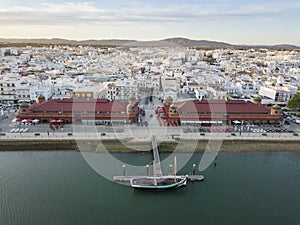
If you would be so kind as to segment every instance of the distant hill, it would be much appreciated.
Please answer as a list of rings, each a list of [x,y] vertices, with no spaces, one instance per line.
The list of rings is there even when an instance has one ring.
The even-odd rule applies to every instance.
[[[191,40],[191,39],[176,37],[178,38],[172,38],[164,39],[163,41],[174,43],[180,45],[184,47],[196,47],[213,48],[213,47],[222,48],[233,47],[233,45],[229,44],[229,43],[213,41],[205,40]]]
[[[299,49],[300,47],[298,46],[286,44],[274,45],[235,45],[223,42],[214,41],[206,40],[194,40],[186,38],[178,37],[173,38],[169,38],[161,40],[147,41],[125,40],[118,39],[96,40],[84,40],[80,41],[57,38],[47,39],[8,39],[0,38],[0,43],[8,45],[13,44],[27,44],[50,45],[82,45],[105,46],[123,46],[136,47],[134,46],[143,47],[149,47],[153,46],[168,47],[180,46],[184,47],[205,48],[261,48],[284,49],[288,50],[295,49]]]
[[[45,39],[8,39],[0,38],[0,43],[5,43],[10,44],[8,43],[20,44],[24,43],[25,44],[36,44],[55,45],[90,45],[109,46],[118,46],[123,45],[129,43],[135,42],[135,40],[119,40],[115,39],[103,40],[85,40],[81,41],[64,39],[59,38]]]
[[[297,49],[298,48],[299,50],[300,47],[298,46],[286,44],[283,44],[279,45],[273,45],[272,48],[279,49]]]
[[[299,49],[300,47],[298,46],[286,44],[274,45],[235,45],[224,42],[213,41],[205,40],[193,40],[185,38],[178,37],[174,38],[171,38],[165,39],[162,41],[174,43],[180,45],[184,47],[190,47],[209,48],[263,48],[282,49]]]
[[[106,40],[89,40],[79,41],[80,44],[91,45],[106,45],[119,46],[124,45],[129,43],[133,43],[137,41],[133,40],[125,40],[113,39],[110,39]]]

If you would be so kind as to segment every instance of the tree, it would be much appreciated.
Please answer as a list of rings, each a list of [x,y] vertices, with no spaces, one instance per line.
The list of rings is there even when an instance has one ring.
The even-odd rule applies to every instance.
[[[298,94],[295,94],[291,100],[289,100],[288,105],[289,108],[295,110],[300,110],[300,92],[296,93]]]

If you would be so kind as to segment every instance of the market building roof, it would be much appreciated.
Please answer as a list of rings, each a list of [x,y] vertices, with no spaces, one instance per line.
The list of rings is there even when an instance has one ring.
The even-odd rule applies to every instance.
[[[178,103],[177,102],[178,108],[179,115],[181,113],[225,113],[229,114],[254,113],[260,113],[265,114],[270,113],[270,109],[264,106],[260,106],[253,103],[249,101],[237,100],[231,100],[227,101],[223,100],[189,100],[191,101],[186,101]]]
[[[107,99],[73,99],[69,98],[71,99],[54,99],[44,102],[41,104],[34,104],[30,106],[30,111],[33,112],[63,112],[67,113],[74,112],[92,112],[90,113],[101,112],[126,112],[126,108],[128,104],[128,102],[124,102],[115,100],[111,101]]]

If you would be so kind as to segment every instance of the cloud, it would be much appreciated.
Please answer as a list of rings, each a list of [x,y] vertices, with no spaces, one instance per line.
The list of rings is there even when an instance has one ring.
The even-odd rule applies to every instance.
[[[0,25],[54,25],[99,24],[103,24],[107,23],[112,24],[141,23],[149,22],[152,23],[179,22],[197,22],[211,18],[221,18],[253,16],[266,15],[274,15],[286,12],[291,9],[300,8],[300,3],[288,2],[283,4],[277,3],[266,3],[242,5],[205,3],[203,4],[174,4],[167,7],[156,6],[149,4],[129,4],[120,8],[111,8],[98,6],[90,2],[74,2],[52,3],[44,2],[36,6],[18,6],[2,7],[0,10]]]

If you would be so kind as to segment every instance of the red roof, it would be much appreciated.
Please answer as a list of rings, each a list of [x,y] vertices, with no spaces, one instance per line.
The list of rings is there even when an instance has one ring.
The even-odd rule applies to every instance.
[[[208,113],[208,114],[213,113],[223,113],[232,114],[249,113],[253,113],[266,114],[270,113],[270,109],[266,107],[261,105],[257,105],[249,101],[237,100],[231,100],[227,101],[221,100],[201,100],[203,101],[195,100],[189,100],[191,101],[186,101],[178,103],[177,102],[178,107],[178,111],[180,114],[183,113],[199,113],[203,114]]]
[[[117,101],[118,100],[111,101],[107,99],[93,99],[89,100],[85,99],[51,99],[53,100],[46,101],[40,104],[34,104],[30,106],[30,111],[33,112],[74,112],[88,112],[96,113],[98,112],[102,113],[109,112],[126,112],[126,108],[128,104],[128,102]]]

